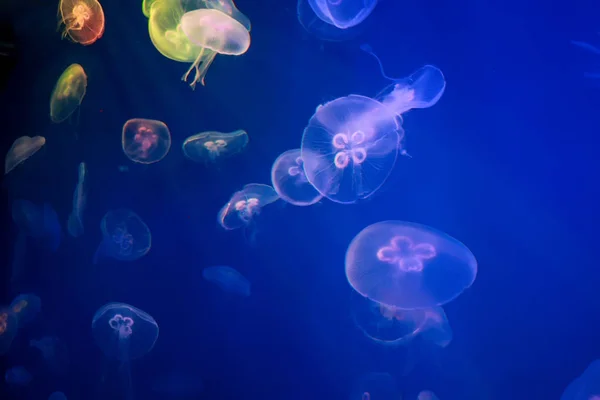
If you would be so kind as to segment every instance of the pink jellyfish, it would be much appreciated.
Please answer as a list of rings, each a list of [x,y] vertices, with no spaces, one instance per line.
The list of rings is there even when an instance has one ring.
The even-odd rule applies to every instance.
[[[122,132],[122,147],[126,156],[136,163],[149,164],[157,162],[164,158],[170,149],[171,143],[171,136],[168,127],[161,121],[145,119],[130,119],[124,124]]]

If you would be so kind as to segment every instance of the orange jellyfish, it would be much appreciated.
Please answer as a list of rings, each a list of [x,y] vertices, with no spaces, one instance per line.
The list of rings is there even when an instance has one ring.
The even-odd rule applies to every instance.
[[[18,320],[9,308],[2,308],[0,311],[0,355],[4,354],[8,351],[13,340],[16,335],[18,328]]]
[[[64,28],[62,34],[62,38],[68,37],[73,41],[85,45],[90,45],[100,38],[104,32],[105,24],[105,19],[102,7],[97,0],[60,0],[59,7],[61,18],[61,25],[64,24]]]
[[[87,77],[81,65],[75,63],[66,68],[57,81],[52,93],[50,101],[50,116],[52,121],[57,123],[65,120],[79,107],[86,93],[87,81]]]
[[[122,147],[124,152],[128,158],[135,162],[145,164],[149,164],[157,162],[166,156],[171,146],[171,137],[167,125],[160,121],[145,119],[130,119],[124,124],[122,134]]]

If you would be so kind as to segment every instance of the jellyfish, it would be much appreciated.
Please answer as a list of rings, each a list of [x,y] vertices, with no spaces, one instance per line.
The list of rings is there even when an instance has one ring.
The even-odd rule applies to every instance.
[[[72,209],[67,222],[69,234],[74,237],[78,237],[82,235],[84,231],[83,222],[83,215],[86,205],[86,199],[87,195],[85,178],[86,180],[86,166],[84,162],[80,162],[78,169],[78,181],[73,194],[73,200]]]
[[[143,0],[142,5],[142,10],[144,15],[148,18],[150,18],[151,14],[151,9],[156,0]]]
[[[250,282],[235,269],[227,266],[216,266],[203,269],[203,276],[205,280],[215,284],[225,292],[232,293],[245,297],[250,296]]]
[[[417,400],[439,400],[439,398],[433,392],[428,390],[423,390],[425,391],[421,391],[418,395]]]
[[[242,151],[246,146],[248,142],[248,134],[243,130],[237,130],[229,133],[224,133],[213,131],[204,132],[188,137],[184,142],[182,148],[186,157],[196,162],[215,162],[220,159],[234,155]]]
[[[125,154],[128,158],[135,162],[145,164],[149,164],[157,162],[163,159],[169,151],[171,144],[171,136],[167,125],[160,121],[145,119],[130,119],[123,125],[122,134],[122,147]]]
[[[97,0],[61,0],[59,6],[61,17],[61,24],[65,24],[62,34],[62,38],[68,37],[74,42],[84,45],[91,45],[103,35],[105,26],[105,19],[102,7]]]
[[[244,186],[242,190],[235,192],[228,202],[222,208],[218,214],[218,220],[221,226],[227,230],[233,230],[250,224],[253,218],[258,215],[263,207],[276,201],[279,197],[273,187],[262,184],[249,184]]]
[[[317,191],[308,180],[305,174],[303,165],[304,163],[300,149],[293,149],[282,153],[275,161],[271,170],[271,178],[273,186],[278,195],[285,201],[296,206],[308,206],[316,203],[322,199],[322,194]],[[314,157],[314,155],[308,155],[308,157]],[[305,154],[307,157],[308,151]]]
[[[84,70],[80,64],[70,64],[60,76],[53,90],[50,101],[50,117],[53,122],[58,123],[63,121],[70,117],[75,110],[79,107],[86,93],[87,81],[87,77]]]
[[[324,41],[338,42],[353,39],[361,33],[364,25],[360,24],[350,28],[345,29],[341,29],[320,19],[314,12],[309,4],[308,0],[298,0],[296,12],[298,21],[305,31],[317,38]]]
[[[251,23],[247,16],[240,12],[237,8],[233,0],[182,0],[184,7],[187,11],[204,8],[217,10],[230,16],[243,25],[248,32],[251,31]]]
[[[19,326],[20,328],[32,322],[37,316],[41,309],[41,299],[36,295],[32,293],[18,295],[11,303],[9,307],[17,318]]]
[[[8,152],[5,158],[5,174],[7,174],[38,151],[45,144],[46,140],[44,137],[40,136],[28,137],[30,136],[22,136],[15,140]]]
[[[7,353],[10,348],[11,344],[17,333],[18,329],[18,320],[10,308],[3,307],[5,308],[0,308],[0,355]]]
[[[361,295],[385,306],[406,310],[430,308],[443,305],[456,298],[475,281],[477,270],[477,263],[475,257],[465,245],[448,235],[425,225],[401,221],[385,221],[376,223],[365,228],[351,241],[346,253],[345,266],[346,276],[351,286]]]
[[[95,341],[107,358],[118,360],[121,364],[119,369],[123,377],[126,390],[126,398],[132,398],[131,374],[129,362],[142,356],[152,350],[159,335],[159,327],[153,317],[147,313],[131,305],[113,302],[102,306],[95,314],[92,320],[92,330]]]
[[[94,265],[98,262],[101,256],[109,257],[123,261],[131,261],[136,260],[148,253],[151,247],[151,233],[148,227],[140,217],[132,211],[125,209],[120,209],[107,212],[104,216],[101,222],[101,230],[103,235],[103,239],[95,253],[94,258]]]
[[[49,396],[48,400],[67,400],[67,399],[66,395],[62,392],[54,392]]]
[[[401,398],[396,381],[389,373],[383,372],[370,372],[361,377],[358,381],[354,383],[351,393],[350,400],[397,400]]]
[[[597,46],[587,42],[571,40],[571,44],[576,46],[591,54],[593,54],[597,56],[600,55],[600,50]],[[592,79],[600,79],[600,72],[585,72],[584,77]]]
[[[50,336],[45,336],[39,339],[30,339],[29,346],[40,351],[46,366],[54,373],[58,375],[63,375],[68,371],[69,361],[68,351],[63,341],[62,341],[56,337]]]
[[[5,381],[9,384],[15,386],[26,386],[32,381],[32,376],[26,368],[22,366],[16,366],[9,369],[5,372]]]
[[[182,80],[186,82],[191,72],[195,68],[195,76],[190,85],[194,90],[197,81],[204,85],[204,79],[208,69],[217,54],[232,55],[240,55],[245,53],[250,45],[250,35],[245,26],[229,15],[216,9],[198,9],[184,14],[181,19],[181,30],[193,44],[201,48],[197,58],[187,72],[183,75]]]
[[[560,400],[596,400],[600,399],[600,359],[592,361],[582,374],[569,384],[560,398]]]

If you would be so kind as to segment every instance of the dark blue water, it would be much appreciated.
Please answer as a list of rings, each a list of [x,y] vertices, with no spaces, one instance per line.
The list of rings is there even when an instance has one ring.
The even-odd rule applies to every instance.
[[[236,6],[252,20],[252,46],[241,57],[217,57],[206,76],[206,85],[193,91],[179,79],[188,66],[162,57],[148,39],[147,22],[137,1],[102,1],[107,21],[105,35],[88,48],[59,38],[54,1],[3,1],[3,22],[14,27],[15,61],[5,67],[0,110],[4,154],[19,135],[44,135],[48,142],[26,165],[3,178],[3,265],[9,266],[16,230],[10,220],[10,202],[20,198],[52,204],[64,225],[68,216],[79,163],[85,161],[89,169],[89,194],[84,236],[76,240],[65,234],[57,254],[31,251],[27,266],[30,275],[20,291],[36,292],[42,300],[42,312],[35,324],[20,332],[1,365],[26,365],[35,377],[28,388],[17,390],[0,385],[1,399],[46,399],[53,390],[63,390],[70,400],[123,398],[114,376],[117,366],[107,361],[93,341],[90,322],[97,308],[110,301],[128,302],[152,314],[161,328],[154,350],[131,365],[135,399],[166,398],[152,390],[152,383],[172,370],[187,371],[205,382],[202,398],[352,399],[355,383],[370,372],[390,372],[407,399],[414,399],[420,390],[431,389],[442,399],[558,399],[566,386],[600,355],[597,245],[600,214],[598,139],[600,96],[597,83],[584,77],[600,60],[569,44],[572,39],[599,43],[600,9],[590,0],[553,4],[543,1],[475,1],[381,0],[358,38],[340,43],[322,42],[306,33],[297,22],[295,1],[239,0]],[[347,206],[326,202],[309,208],[274,204],[261,215],[253,242],[240,231],[224,232],[217,224],[215,215],[233,192],[249,182],[269,183],[271,163],[281,152],[298,146],[303,129],[318,104],[352,93],[373,96],[387,84],[374,60],[359,49],[362,43],[370,44],[391,76],[405,76],[424,64],[435,64],[443,70],[449,86],[439,103],[431,109],[411,112],[405,119],[407,149],[413,158],[401,158],[384,188],[368,202]],[[344,254],[350,240],[367,225],[392,218],[435,226],[465,243],[477,257],[480,269],[474,285],[445,308],[455,338],[446,349],[391,349],[369,343],[353,326],[349,308],[351,292],[344,274]],[[99,223],[106,210],[127,207],[139,214],[152,230],[152,248],[147,256],[130,263],[111,260],[92,266],[92,256],[101,238]],[[170,155],[150,166],[133,165],[123,154],[120,143],[122,124],[131,117],[164,120],[174,137]],[[218,169],[190,163],[179,151],[184,138],[205,130],[231,131],[244,128],[251,138],[247,150]],[[48,117],[48,99],[59,74],[74,61],[86,69],[89,85],[77,122],[52,125]],[[57,335],[67,344],[71,362],[68,375],[58,378],[46,373],[37,354],[28,347],[29,339]],[[224,295],[202,279],[202,267],[231,264],[252,283],[252,296],[242,299]],[[8,267],[3,275],[4,303],[12,301]],[[406,373],[407,360],[415,358],[417,364]]]

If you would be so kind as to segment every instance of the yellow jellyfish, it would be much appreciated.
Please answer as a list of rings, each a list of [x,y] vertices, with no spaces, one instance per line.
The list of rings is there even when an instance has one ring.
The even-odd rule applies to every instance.
[[[7,174],[38,151],[45,143],[46,139],[40,136],[31,137],[23,136],[15,140],[15,141],[7,153],[5,160],[5,174]]]
[[[142,11],[144,15],[148,18],[150,18],[151,12],[151,8],[154,3],[157,0],[143,0],[142,3]]]
[[[100,38],[104,32],[105,22],[104,12],[100,3],[96,0],[60,0],[59,7],[61,18],[61,23],[64,27],[62,34],[62,38],[68,37],[73,41],[85,45],[90,45]]]
[[[81,103],[86,92],[87,82],[87,77],[81,65],[77,64],[71,64],[60,76],[53,90],[50,101],[50,116],[52,121],[57,123],[65,120],[74,112]]]

